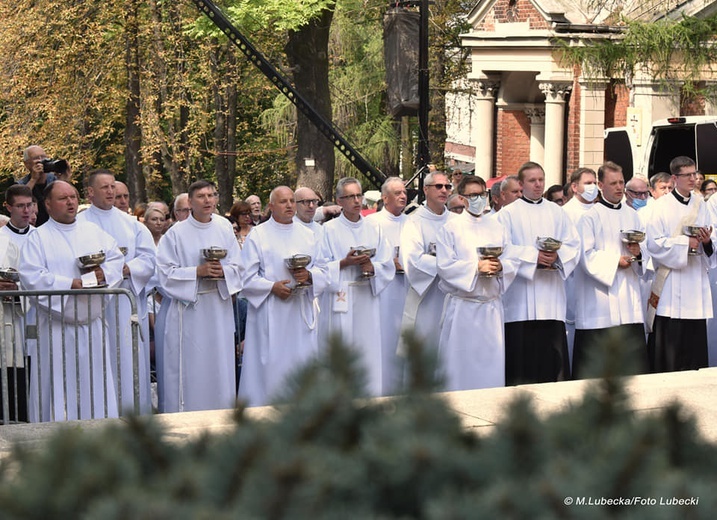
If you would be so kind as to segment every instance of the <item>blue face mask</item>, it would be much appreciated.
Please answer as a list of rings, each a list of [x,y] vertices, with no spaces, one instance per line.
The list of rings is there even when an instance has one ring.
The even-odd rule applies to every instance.
[[[637,210],[642,208],[646,206],[647,204],[647,199],[642,199],[634,198],[632,204],[633,209]]]

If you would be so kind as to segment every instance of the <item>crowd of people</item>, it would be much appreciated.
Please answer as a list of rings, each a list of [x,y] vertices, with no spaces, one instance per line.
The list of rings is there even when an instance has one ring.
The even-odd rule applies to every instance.
[[[39,377],[38,392],[53,398],[34,403],[31,384],[29,419],[55,420],[117,415],[135,403],[134,371],[139,379],[140,413],[151,411],[150,375],[155,364],[160,413],[230,408],[238,397],[256,407],[282,398],[287,374],[317,355],[336,334],[355,349],[365,371],[367,396],[391,395],[400,389],[404,375],[404,332],[409,330],[436,352],[446,391],[554,381],[588,376],[591,357],[615,331],[633,372],[688,370],[709,366],[708,339],[717,341],[712,327],[717,201],[714,181],[699,182],[694,160],[675,157],[668,173],[625,180],[620,166],[608,161],[597,170],[579,168],[565,187],[545,188],[545,174],[539,163],[527,162],[516,173],[489,187],[479,176],[433,171],[423,179],[424,204],[410,203],[403,180],[391,176],[382,185],[378,210],[368,210],[360,181],[344,177],[336,183],[335,202],[320,206],[320,197],[311,188],[278,186],[271,192],[266,209],[256,195],[237,201],[225,216],[217,211],[217,190],[209,180],[196,181],[170,204],[152,202],[130,212],[128,189],[108,170],[92,170],[85,181],[87,208],[80,212],[80,194],[68,181],[41,173],[45,152],[35,145],[24,152],[29,176],[7,190],[5,206],[11,218],[0,234],[3,267],[17,267],[21,282],[0,281],[0,290],[72,290],[97,287],[123,288],[135,295],[142,334],[136,371],[127,324],[132,318],[128,302],[104,319],[99,313],[104,296],[82,294],[89,304],[57,308],[53,300],[37,299],[31,309],[22,309],[12,301],[4,303],[5,314],[32,313],[44,334],[33,352],[6,353],[6,366],[31,367],[30,382]],[[102,264],[82,271],[76,259],[100,250],[106,254]],[[67,355],[44,356],[64,341],[81,346]],[[112,370],[105,371],[90,359],[105,359]],[[37,227],[30,223],[35,202],[38,210]]]

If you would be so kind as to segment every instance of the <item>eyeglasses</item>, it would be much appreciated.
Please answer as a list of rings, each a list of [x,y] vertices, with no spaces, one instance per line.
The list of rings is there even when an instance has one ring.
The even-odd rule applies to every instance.
[[[351,199],[356,200],[360,200],[363,198],[363,194],[354,194],[352,195],[348,195],[337,197],[341,200]]]
[[[177,213],[184,214],[188,214],[191,210],[190,208],[187,208],[183,209],[175,209],[174,212]]]
[[[485,199],[488,195],[487,192],[483,192],[485,193],[475,194],[467,194],[462,196],[470,200],[476,200],[480,197]]]
[[[238,215],[241,216],[251,216],[251,212],[239,212]]]
[[[444,189],[449,190],[449,191],[453,189],[453,185],[450,183],[444,184],[439,183],[435,184],[428,184],[424,186],[429,187],[434,187],[438,190],[440,190]]]
[[[302,204],[305,206],[318,205],[319,203],[319,199],[305,199],[303,200],[297,200],[296,203],[298,204]]]
[[[649,193],[648,191],[637,191],[629,189],[625,190],[630,193],[634,198],[647,198]]]
[[[21,203],[17,204],[14,204],[10,206],[12,207],[19,210],[30,209],[32,208],[33,204],[34,203]]]
[[[460,214],[464,211],[465,207],[461,205],[462,206],[451,207],[453,208],[448,208],[448,210],[455,213]]]
[[[689,173],[685,173],[673,174],[677,177],[689,177],[694,178],[698,177],[699,173],[697,172],[691,172]]]

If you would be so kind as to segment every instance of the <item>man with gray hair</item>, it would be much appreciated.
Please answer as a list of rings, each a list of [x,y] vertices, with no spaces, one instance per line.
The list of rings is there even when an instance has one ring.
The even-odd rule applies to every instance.
[[[367,222],[378,226],[387,240],[392,252],[395,271],[395,277],[380,295],[379,300],[382,316],[385,320],[382,330],[384,335],[382,340],[383,370],[383,383],[385,391],[390,392],[397,388],[400,381],[399,376],[398,361],[396,354],[401,328],[402,315],[408,288],[408,284],[400,258],[400,245],[402,229],[408,217],[403,212],[407,203],[407,192],[402,180],[397,177],[388,177],[381,187],[381,195],[383,203],[383,209],[366,217]]]
[[[172,208],[173,217],[175,222],[180,222],[186,220],[189,216],[191,212],[188,193],[184,192],[177,195],[174,201]]]
[[[322,256],[326,258],[329,271],[330,283],[322,308],[320,323],[320,338],[326,341],[331,333],[337,333],[360,354],[360,358],[367,375],[367,392],[375,396],[383,395],[390,389],[384,388],[382,354],[383,330],[385,319],[380,310],[379,297],[396,275],[392,252],[381,228],[365,221],[361,214],[363,194],[361,185],[357,179],[348,177],[339,180],[336,189],[336,199],[342,210],[341,214],[324,225]]]
[[[456,214],[448,211],[445,205],[453,187],[445,173],[436,171],[428,174],[424,180],[425,203],[412,213],[404,227],[401,239],[401,250],[406,276],[410,285],[403,314],[402,329],[414,331],[428,349],[438,350],[440,331],[436,318],[442,315],[445,293],[439,288],[436,255],[437,233],[451,218],[458,218]],[[402,342],[399,346],[399,356],[406,353]]]
[[[251,211],[251,216],[253,224],[256,225],[260,224],[262,220],[262,203],[260,198],[256,195],[251,195],[244,200],[250,205]]]
[[[501,182],[501,209],[517,200],[522,196],[522,187],[520,179],[517,175],[510,175]]]

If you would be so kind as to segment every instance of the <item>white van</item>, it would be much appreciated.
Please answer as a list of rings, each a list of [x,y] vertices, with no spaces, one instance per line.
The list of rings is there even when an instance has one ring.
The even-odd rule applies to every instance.
[[[688,156],[696,161],[697,169],[706,175],[717,174],[717,116],[689,116],[664,119],[654,122],[645,147],[637,148],[631,140],[627,127],[610,128],[605,130],[604,151],[604,158],[622,166],[626,181],[635,173],[641,173],[649,178],[657,172],[669,172],[669,162],[677,156]]]

